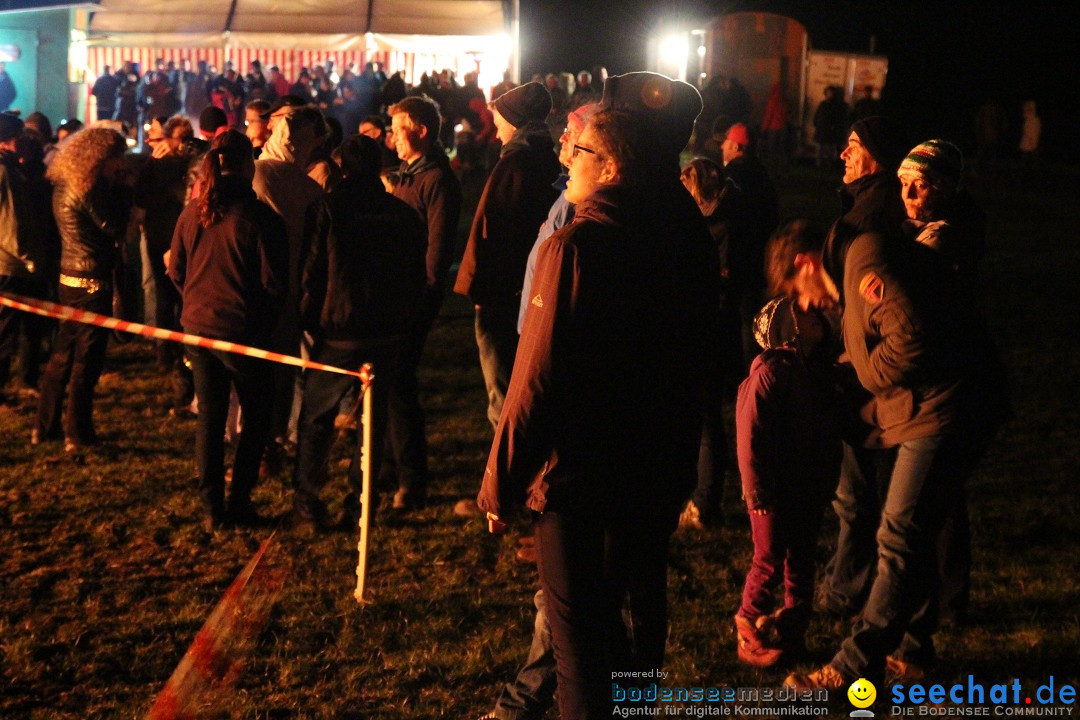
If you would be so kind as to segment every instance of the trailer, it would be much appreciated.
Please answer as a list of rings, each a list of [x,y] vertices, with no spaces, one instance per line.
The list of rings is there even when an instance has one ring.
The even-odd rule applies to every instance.
[[[702,92],[705,107],[698,125],[699,134],[710,127],[717,111],[709,103],[725,80],[736,79],[749,95],[752,107],[747,122],[754,128],[760,128],[766,106],[773,87],[778,84],[787,108],[793,146],[798,154],[809,153],[815,149],[812,120],[827,86],[837,87],[850,106],[869,89],[873,98],[879,99],[886,80],[888,60],[885,56],[813,49],[806,27],[793,18],[767,12],[735,12],[712,19],[699,28],[671,31],[653,38],[648,47],[649,69],[696,84]]]

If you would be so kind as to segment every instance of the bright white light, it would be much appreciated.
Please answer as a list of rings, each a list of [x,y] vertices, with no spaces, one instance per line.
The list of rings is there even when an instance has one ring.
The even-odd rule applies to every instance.
[[[668,65],[683,66],[686,62],[689,51],[687,37],[683,34],[667,36],[661,40],[659,47],[659,54],[662,62]]]
[[[704,45],[699,45],[697,49],[697,53],[699,57],[704,57],[706,53],[706,49]]]

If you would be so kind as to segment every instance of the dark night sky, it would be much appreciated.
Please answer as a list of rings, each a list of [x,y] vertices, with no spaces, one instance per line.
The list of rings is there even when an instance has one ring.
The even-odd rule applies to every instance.
[[[1030,96],[1038,101],[1044,129],[1044,144],[1075,159],[1079,129],[1073,127],[1080,56],[1073,17],[1077,14],[1067,1],[1031,0],[1010,3],[943,0],[800,0],[673,0],[669,2],[638,0],[521,0],[523,75],[526,80],[533,72],[571,71],[603,63],[614,74],[645,68],[645,44],[666,19],[684,19],[687,26],[702,26],[706,20],[732,11],[774,11],[800,21],[807,29],[814,49],[867,52],[871,35],[876,37],[876,53],[888,56],[890,65],[884,100],[887,110],[921,132],[959,136],[969,131],[974,110],[987,96],[995,96],[1011,109]]]

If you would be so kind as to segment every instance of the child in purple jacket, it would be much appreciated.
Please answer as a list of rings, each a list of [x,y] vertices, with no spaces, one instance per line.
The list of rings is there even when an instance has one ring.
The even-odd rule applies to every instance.
[[[755,339],[766,350],[753,361],[748,376],[739,387],[736,408],[736,430],[738,463],[751,523],[754,551],[752,566],[746,577],[741,606],[735,616],[739,660],[755,666],[768,666],[801,649],[812,609],[816,541],[827,500],[837,484],[841,452],[835,396],[830,378],[831,353],[826,349],[830,326],[817,311],[804,312],[788,298],[775,298],[768,303],[754,320]],[[784,605],[774,613],[773,590],[784,580]],[[806,231],[801,224],[795,231]]]

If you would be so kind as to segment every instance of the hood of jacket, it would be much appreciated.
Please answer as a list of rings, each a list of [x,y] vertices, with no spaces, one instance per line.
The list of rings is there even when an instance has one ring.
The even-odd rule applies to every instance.
[[[575,222],[587,220],[601,224],[629,227],[645,227],[665,223],[665,218],[659,215],[668,215],[673,207],[686,206],[683,210],[692,210],[692,216],[701,217],[701,213],[689,192],[675,176],[665,181],[653,182],[646,185],[605,185],[600,187],[575,207]]]
[[[291,115],[276,123],[270,138],[264,145],[259,159],[266,158],[290,163],[306,169],[314,152],[322,142],[324,138],[316,136],[314,125],[299,125],[293,122]]]
[[[552,150],[554,144],[548,127],[542,122],[530,121],[515,130],[511,138],[503,147],[500,152],[501,157],[518,150],[530,147]]]

